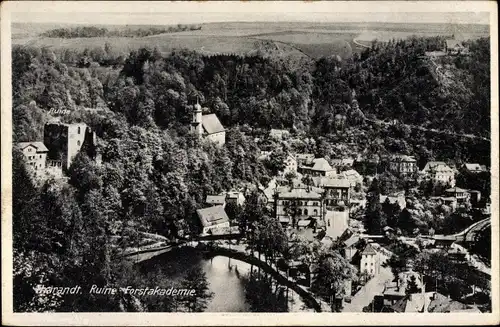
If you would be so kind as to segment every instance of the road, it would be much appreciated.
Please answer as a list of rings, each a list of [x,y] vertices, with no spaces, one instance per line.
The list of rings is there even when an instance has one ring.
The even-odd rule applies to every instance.
[[[490,139],[485,137],[475,135],[471,134],[464,134],[456,133],[448,131],[433,129],[415,125],[406,124],[399,122],[399,124],[405,125],[405,126],[410,128],[411,129],[415,129],[423,131],[431,132],[439,134],[443,134],[450,135],[458,137],[470,138],[479,139],[490,142]],[[365,118],[365,121],[382,124],[383,125],[390,125],[393,123],[375,119],[373,119]]]
[[[350,303],[345,303],[342,312],[363,312],[363,308],[369,305],[373,300],[375,295],[381,295],[384,290],[386,283],[392,281],[394,277],[390,268],[388,267],[380,267],[380,273],[375,276],[369,281],[353,296]]]

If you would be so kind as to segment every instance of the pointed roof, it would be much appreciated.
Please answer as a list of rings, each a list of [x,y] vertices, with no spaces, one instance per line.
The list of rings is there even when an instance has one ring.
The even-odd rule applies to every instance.
[[[226,131],[220,122],[216,114],[208,114],[202,116],[202,125],[207,134],[212,134]]]
[[[314,166],[310,169],[314,170],[319,171],[329,171],[333,170],[329,163],[328,163],[326,159],[322,158],[318,158],[313,160]]]
[[[367,244],[367,245],[364,250],[363,249],[362,255],[376,255],[377,253],[371,244]]]
[[[34,146],[32,147],[36,148],[37,152],[48,152],[48,150],[44,143],[39,141],[34,141],[36,142],[20,142],[16,144],[17,147],[22,150],[29,146]]]

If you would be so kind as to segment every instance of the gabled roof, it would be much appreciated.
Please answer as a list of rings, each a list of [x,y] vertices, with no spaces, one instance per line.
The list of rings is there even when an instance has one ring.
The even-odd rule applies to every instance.
[[[225,202],[225,198],[227,198],[223,195],[207,195],[205,203],[210,204],[224,204]]]
[[[218,118],[215,114],[208,114],[202,116],[202,125],[207,134],[212,134],[221,132],[225,131],[224,127],[223,127]]]
[[[371,244],[367,244],[367,245],[364,250],[363,249],[362,255],[376,255],[377,253]]]
[[[201,224],[205,227],[221,224],[230,221],[223,207],[218,205],[211,207],[197,210],[198,217],[200,218]]]
[[[45,143],[38,141],[34,142],[20,142],[15,145],[22,150],[29,146],[32,146],[37,149],[35,150],[38,152],[48,152],[48,148],[43,144]]]
[[[416,162],[416,160],[413,156],[403,155],[393,155],[391,159],[392,161],[405,162]]]
[[[358,235],[352,235],[352,236],[345,241],[344,240],[344,244],[346,247],[350,247],[354,245],[359,242],[360,238]]]
[[[322,178],[320,181],[320,186],[327,188],[329,187],[332,188],[348,188],[350,187],[350,183],[347,179],[331,178]]]
[[[332,159],[331,161],[334,166],[339,166],[343,165],[348,166],[352,166],[354,163],[354,159],[350,158],[343,158],[341,159]]]
[[[329,171],[333,170],[329,163],[328,163],[326,159],[322,158],[318,158],[313,160],[314,166],[310,169],[314,170],[319,171]]]
[[[465,166],[467,170],[472,171],[486,171],[487,169],[485,165],[481,165],[477,163],[466,163]]]
[[[429,161],[425,166],[423,169],[423,171],[425,171],[433,169],[439,166],[445,166],[447,167],[446,163],[442,161]]]

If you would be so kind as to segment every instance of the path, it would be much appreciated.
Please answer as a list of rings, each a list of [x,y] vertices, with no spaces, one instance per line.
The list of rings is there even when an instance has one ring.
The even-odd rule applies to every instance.
[[[475,135],[471,134],[461,134],[448,131],[434,129],[430,129],[425,127],[414,125],[406,124],[399,122],[399,124],[405,125],[405,126],[410,128],[411,129],[415,129],[428,132],[433,132],[433,133],[450,135],[459,137],[479,139],[490,142],[490,139],[485,137]],[[365,121],[382,124],[383,125],[390,125],[393,123],[391,122],[387,122],[382,120],[365,118]]]
[[[373,300],[376,295],[382,295],[386,282],[391,282],[394,277],[390,268],[388,267],[380,267],[380,273],[375,276],[362,287],[352,298],[350,303],[345,303],[342,312],[363,312],[363,308],[369,305]]]
[[[368,46],[364,44],[360,43],[355,39],[353,39],[353,43],[361,47],[367,48],[371,48],[371,46]]]

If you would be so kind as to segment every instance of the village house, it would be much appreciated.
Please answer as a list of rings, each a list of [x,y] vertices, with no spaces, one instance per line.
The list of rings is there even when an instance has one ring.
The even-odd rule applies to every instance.
[[[446,52],[451,55],[456,55],[460,53],[462,54],[466,54],[468,53],[468,49],[464,46],[462,41],[453,39],[447,39],[445,42],[445,52]]]
[[[226,192],[226,196],[225,200],[227,204],[231,203],[236,205],[243,206],[245,202],[245,197],[243,193],[242,192],[234,191],[229,191],[231,192]]]
[[[332,166],[338,169],[342,167],[353,167],[354,163],[354,159],[352,158],[335,158],[337,159],[333,159],[330,161]]]
[[[325,219],[324,217],[326,227],[325,231],[327,236],[334,240],[338,239],[346,231],[349,226],[349,210],[339,211],[335,211],[325,210]]]
[[[451,313],[455,312],[457,313],[461,312],[482,313],[477,307],[468,305],[458,301],[453,300],[446,296],[434,291],[432,292],[428,292],[422,291],[422,292],[405,295],[404,297],[391,306],[389,312],[406,313]]]
[[[455,187],[445,190],[446,197],[452,197],[456,198],[456,199],[459,204],[468,202],[470,194],[465,190],[458,187]]]
[[[377,275],[380,271],[380,258],[379,254],[369,242],[361,253],[360,270],[361,273],[366,273],[372,276]]]
[[[350,204],[350,188],[351,186],[348,180],[344,179],[333,178],[329,178],[323,177],[318,180],[319,184],[318,186],[324,189],[324,203],[326,207],[347,206]]]
[[[202,227],[202,235],[210,234],[214,234],[214,231],[218,229],[230,229],[230,224],[229,219],[222,205],[214,206],[202,209],[199,209],[196,211]]]
[[[226,197],[223,193],[222,195],[207,195],[205,202],[206,205],[213,206],[221,206],[225,207],[226,203]]]
[[[299,167],[298,171],[303,174],[306,174],[312,176],[335,176],[336,174],[336,170],[332,168],[325,158],[317,158],[312,160],[312,165],[308,166],[299,166]]]
[[[455,171],[451,168],[445,163],[440,161],[432,161],[427,163],[425,167],[422,169],[421,173],[424,178],[429,178],[435,182],[440,183],[444,185],[448,185],[452,187],[455,186]]]
[[[315,160],[315,156],[314,154],[300,153],[298,155],[297,153],[295,157],[298,167],[312,165],[314,158]]]
[[[22,151],[26,159],[26,163],[29,170],[35,178],[40,178],[44,173],[46,165],[48,149],[42,142],[21,142],[16,144],[17,148]]]
[[[203,114],[202,107],[198,103],[194,105],[193,115],[193,119],[191,125],[191,131],[195,133],[199,136],[208,139],[213,142],[219,145],[225,145],[225,140],[226,132],[224,128],[215,114]]]
[[[294,222],[289,219],[294,217],[298,220],[307,219],[310,217],[318,221],[323,219],[323,215],[322,194],[303,188],[287,188],[277,190],[275,197],[275,210],[276,216],[280,222],[287,224]]]
[[[471,173],[475,173],[488,172],[488,168],[484,165],[481,165],[477,163],[465,163],[462,168],[464,170],[467,172]]]
[[[415,174],[418,170],[416,159],[414,157],[405,155],[393,155],[389,160],[389,164],[388,169],[395,174],[400,175],[407,176],[411,176]]]
[[[285,166],[285,167],[282,173],[282,176],[286,175],[288,173],[296,173],[298,167],[296,159],[291,155],[287,155],[287,156],[284,162]]]
[[[352,169],[351,169],[344,171],[339,174],[339,177],[346,180],[350,182],[351,187],[355,187],[357,185],[362,185],[363,183],[363,176],[359,174],[356,170]]]
[[[290,137],[290,133],[288,130],[278,129],[271,129],[269,135],[272,138],[276,140],[282,140],[286,139]]]

